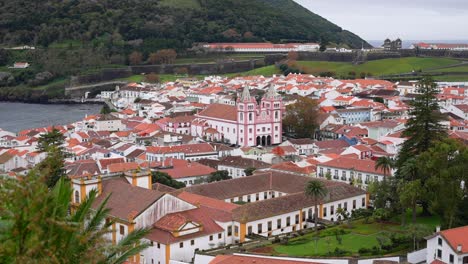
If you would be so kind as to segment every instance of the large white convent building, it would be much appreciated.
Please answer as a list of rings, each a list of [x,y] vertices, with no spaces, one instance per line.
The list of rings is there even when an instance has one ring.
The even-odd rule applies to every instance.
[[[220,141],[243,146],[266,146],[278,144],[282,143],[282,116],[285,108],[282,102],[281,96],[277,94],[272,85],[258,104],[255,98],[251,96],[248,87],[245,87],[235,106],[222,104],[212,104],[196,115],[196,119],[191,123],[191,135],[200,137],[210,141]]]

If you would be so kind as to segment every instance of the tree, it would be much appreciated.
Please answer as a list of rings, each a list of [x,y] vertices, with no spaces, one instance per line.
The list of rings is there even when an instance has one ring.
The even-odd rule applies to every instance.
[[[244,172],[246,176],[250,176],[253,175],[254,171],[255,173],[256,168],[254,167],[248,167],[250,168],[246,168],[244,171]]]
[[[123,263],[129,258],[137,254],[149,245],[140,241],[149,231],[145,229],[137,229],[122,239],[115,245],[111,245],[109,240],[104,236],[111,232],[112,221],[105,221],[110,209],[106,208],[108,197],[94,210],[92,206],[96,199],[97,191],[93,190],[83,202],[74,210],[69,211],[69,203],[73,191],[69,182],[62,177],[51,191],[45,183],[45,175],[33,170],[21,180],[13,178],[0,178],[0,235],[0,263],[103,263]]]
[[[131,65],[136,65],[141,64],[143,60],[143,54],[137,51],[133,51],[129,56],[129,61]]]
[[[431,231],[426,225],[420,224],[412,224],[408,226],[407,231],[409,236],[413,241],[413,250],[415,251],[419,249],[419,242],[423,240],[424,240],[424,238],[432,233],[432,229]]]
[[[10,53],[8,50],[0,48],[0,66],[3,66],[7,64],[9,60],[11,54]]]
[[[418,201],[422,196],[423,189],[420,180],[412,180],[414,181],[405,182],[407,181],[401,183],[399,190],[399,195],[401,203],[404,207],[404,208],[408,208],[408,207],[412,209],[412,223],[414,224],[416,223],[417,211],[417,203]]]
[[[104,104],[100,111],[100,114],[104,115],[109,114],[112,112],[110,108],[107,104]]]
[[[295,51],[290,51],[287,56],[288,60],[293,61],[297,61],[299,57],[298,53]]]
[[[64,160],[67,155],[63,147],[65,137],[63,135],[59,130],[53,127],[51,131],[47,133],[41,135],[39,139],[37,148],[39,152],[46,152],[47,154],[46,158],[37,165],[37,167],[43,175],[46,175],[46,181],[49,188],[53,187],[59,179],[65,176],[64,165]]]
[[[317,109],[317,102],[314,100],[307,97],[298,97],[296,103],[287,106],[285,115],[283,119],[283,131],[290,133],[294,133],[297,137],[302,138],[313,138],[318,126],[317,123],[317,118],[318,114]]]
[[[431,77],[423,77],[418,84],[418,91],[420,94],[414,99],[416,100],[410,102],[411,110],[409,114],[412,116],[408,121],[402,135],[409,138],[404,142],[398,157],[397,164],[397,177],[402,177],[402,168],[406,161],[417,156],[426,151],[437,142],[447,137],[446,131],[440,123],[442,118],[436,96],[438,93],[437,85],[433,81]],[[427,199],[422,199],[421,202],[424,216],[429,214],[429,205]],[[422,186],[426,186],[427,176],[420,174],[412,176],[421,179]]]
[[[343,208],[339,207],[341,208],[337,208],[335,215],[336,215],[337,219],[342,219],[338,221],[344,220],[348,220],[350,217],[350,213]]]
[[[418,158],[418,166],[421,175],[425,175],[427,177],[425,189],[427,190],[425,193],[426,198],[429,202],[431,212],[440,216],[443,226],[450,228],[457,226],[468,224],[468,219],[464,218],[463,214],[459,214],[461,209],[462,212],[468,196],[468,188],[465,187],[468,180],[468,149],[467,145],[452,139],[447,139],[437,143],[427,151],[421,154]]]
[[[383,171],[384,181],[386,180],[386,177],[390,175],[390,173],[394,166],[394,162],[392,158],[385,156],[381,156],[383,157],[380,157],[376,160],[375,167],[376,170],[380,169]]]
[[[405,161],[410,158],[418,155],[423,152],[428,150],[434,143],[446,137],[446,132],[444,128],[440,123],[442,118],[436,96],[439,92],[436,83],[434,83],[431,77],[424,77],[418,84],[418,91],[420,94],[416,96],[415,100],[410,102],[411,109],[409,113],[411,117],[406,124],[406,128],[402,135],[409,138],[404,143],[397,162],[397,167],[400,168]]]
[[[152,83],[159,83],[160,81],[160,76],[158,74],[152,73],[150,73],[145,76],[145,82]]]
[[[167,173],[159,171],[155,171],[157,172],[151,172],[151,174],[152,184],[159,183],[177,189],[184,188],[186,185],[182,182],[175,180]]]
[[[229,172],[225,170],[221,170],[221,171],[212,172],[208,178],[208,182],[214,182],[226,180],[231,179],[233,178],[230,175],[229,177]]]
[[[315,227],[315,231],[318,232],[318,219],[319,215],[318,208],[319,200],[326,196],[327,192],[327,190],[323,182],[319,180],[312,180],[307,183],[305,190],[305,195],[314,199],[315,207],[314,221]]]
[[[152,64],[173,64],[177,56],[177,52],[173,49],[162,49],[160,50],[159,50],[155,53],[150,54],[150,58],[149,59]]]

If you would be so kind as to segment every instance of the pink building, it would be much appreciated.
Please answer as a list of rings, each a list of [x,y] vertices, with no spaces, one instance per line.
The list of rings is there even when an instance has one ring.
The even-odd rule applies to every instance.
[[[222,141],[242,146],[266,146],[278,144],[282,143],[282,117],[284,110],[284,106],[282,102],[281,96],[276,93],[274,87],[270,87],[259,105],[255,98],[251,96],[248,87],[245,87],[235,106],[220,104],[212,104],[196,115],[196,119],[192,122],[191,131],[192,136],[198,136],[210,141]]]

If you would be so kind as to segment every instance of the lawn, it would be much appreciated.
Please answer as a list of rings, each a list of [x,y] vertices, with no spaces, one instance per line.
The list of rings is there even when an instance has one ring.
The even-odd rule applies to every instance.
[[[360,72],[370,73],[375,76],[394,74],[405,73],[413,71],[428,69],[436,67],[448,66],[454,64],[459,63],[459,61],[453,59],[439,58],[427,58],[407,57],[409,58],[386,59],[371,61],[358,65],[353,65],[352,63],[340,62],[310,61],[297,61],[298,65],[304,67],[304,70],[308,73],[316,74],[322,72],[331,71],[336,72],[337,76],[347,76],[349,72],[354,71],[359,75]]]
[[[444,82],[468,82],[468,74],[466,75],[452,75],[434,76],[434,78],[433,76],[434,80]]]
[[[271,76],[274,74],[281,74],[281,72],[276,66],[272,65],[268,66],[262,67],[245,72],[237,73],[226,74],[224,75],[228,77],[245,76],[251,76],[260,75],[267,76]]]
[[[259,249],[259,252],[271,252],[275,255],[300,256],[321,256],[336,255],[335,249],[346,250],[341,254],[347,256],[359,254],[368,256],[370,255],[401,254],[412,251],[412,245],[409,241],[397,243],[394,247],[372,254],[371,249],[380,248],[378,238],[385,237],[386,242],[383,245],[391,245],[390,236],[403,237],[408,234],[407,226],[401,226],[396,218],[394,222],[385,223],[371,222],[367,224],[362,219],[353,222],[351,228],[344,224],[328,228],[320,231],[318,240],[315,239],[315,233],[313,232],[296,238],[290,239],[287,245],[277,244],[264,248]],[[417,223],[426,226],[428,230],[434,230],[440,221],[438,217],[418,217]],[[342,230],[342,244],[339,243],[334,232],[337,230]],[[408,211],[407,218],[407,223],[409,223],[411,217]],[[368,252],[358,252],[363,248],[368,249]]]
[[[429,71],[430,72],[467,72],[468,74],[468,66],[460,66],[456,67],[453,67],[441,69]]]

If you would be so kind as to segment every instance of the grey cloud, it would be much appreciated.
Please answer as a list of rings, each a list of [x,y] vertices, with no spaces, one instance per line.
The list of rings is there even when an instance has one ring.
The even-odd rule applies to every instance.
[[[388,1],[378,0],[295,0],[295,1],[332,22],[361,36],[366,39],[383,39],[387,37],[402,37],[408,39],[468,39],[468,0],[392,0]]]

